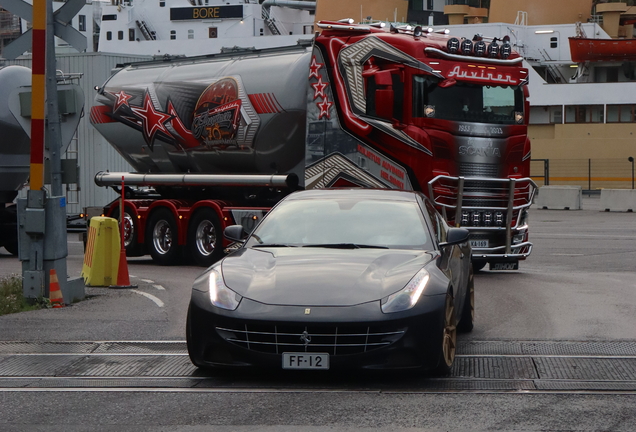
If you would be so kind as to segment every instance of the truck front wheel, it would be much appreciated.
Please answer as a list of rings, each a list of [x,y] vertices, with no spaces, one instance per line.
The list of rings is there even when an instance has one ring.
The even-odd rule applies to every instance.
[[[160,209],[153,213],[149,221],[147,235],[148,249],[154,261],[161,265],[173,265],[178,263],[179,254],[178,239],[178,230],[175,218],[169,210],[165,209]]]
[[[212,209],[204,208],[198,211],[191,220],[188,230],[188,247],[192,258],[198,265],[208,267],[221,258],[223,253],[221,226],[218,217]]]

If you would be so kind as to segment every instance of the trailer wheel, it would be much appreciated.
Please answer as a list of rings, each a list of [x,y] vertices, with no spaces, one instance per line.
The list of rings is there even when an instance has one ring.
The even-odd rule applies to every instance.
[[[155,262],[161,265],[173,265],[178,263],[179,253],[178,240],[178,228],[174,217],[170,211],[166,209],[159,209],[152,214],[148,226],[147,239],[149,252]]]
[[[9,238],[5,238],[5,243],[0,245],[4,247],[11,255],[18,256],[18,243],[17,220],[17,205],[10,205],[4,209],[4,215],[0,215],[0,217],[3,216],[1,222],[6,222],[5,229],[7,229],[8,235]]]
[[[140,246],[137,239],[138,237],[138,224],[130,213],[128,209],[124,209],[124,244],[126,251],[126,255],[129,257],[139,256],[142,255]],[[120,214],[118,210],[116,210],[116,218],[119,223],[119,216]],[[121,230],[121,223],[120,228]]]
[[[9,242],[11,243],[4,244],[4,248],[11,254],[15,256],[19,255],[18,254],[18,244],[15,242]]]
[[[188,246],[192,259],[200,266],[208,267],[221,258],[223,254],[221,225],[215,212],[211,209],[207,208],[203,208],[196,212],[189,225],[188,232]]]
[[[473,272],[478,272],[484,268],[488,262],[485,260],[477,259],[473,259],[472,262],[472,266]]]

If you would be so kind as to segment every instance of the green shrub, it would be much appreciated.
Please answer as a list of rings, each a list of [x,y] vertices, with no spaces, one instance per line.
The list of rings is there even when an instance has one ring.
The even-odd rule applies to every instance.
[[[23,297],[22,278],[17,275],[6,276],[0,277],[0,316],[7,314],[49,307],[49,300],[44,298],[29,301]]]

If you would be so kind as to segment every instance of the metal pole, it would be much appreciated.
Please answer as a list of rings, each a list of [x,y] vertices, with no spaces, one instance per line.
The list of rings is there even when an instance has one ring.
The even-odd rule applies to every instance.
[[[629,158],[628,156],[628,161],[631,162],[632,166],[632,189],[634,189],[634,159],[631,155]]]
[[[120,214],[120,226],[121,248],[124,249],[125,247],[125,239],[124,241],[125,233],[125,228],[124,209],[125,203],[124,180],[124,176],[122,176],[121,181],[121,191]]]
[[[588,191],[591,191],[591,159],[588,159]]]
[[[68,254],[66,228],[66,200],[62,184],[61,152],[62,146],[61,123],[58,105],[57,80],[56,75],[55,34],[55,19],[53,11],[53,0],[46,0],[46,10],[47,14],[46,25],[46,115],[47,125],[45,141],[49,156],[51,179],[51,191],[50,204],[46,207],[47,217],[47,227],[44,238],[45,250],[45,271],[55,270],[58,277],[60,288],[63,294],[67,291],[67,267],[66,258]]]

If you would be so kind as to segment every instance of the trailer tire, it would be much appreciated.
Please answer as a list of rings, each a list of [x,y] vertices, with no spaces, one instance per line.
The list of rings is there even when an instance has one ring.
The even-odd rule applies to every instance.
[[[17,216],[17,205],[11,205],[3,209],[5,214],[0,216],[0,223],[4,224],[4,228],[8,238],[5,238],[4,244],[0,243],[11,255],[18,256],[18,239]],[[0,229],[4,229],[1,225]]]
[[[8,242],[10,243],[4,244],[4,248],[11,254],[15,256],[19,255],[18,254],[18,244],[15,242]]]
[[[220,259],[223,254],[221,224],[215,211],[209,208],[202,208],[196,212],[190,222],[188,229],[188,247],[191,257],[197,265],[208,267]]]
[[[124,241],[126,252],[127,257],[134,257],[143,255],[141,246],[138,242],[138,223],[130,212],[125,207],[124,214],[124,218],[126,222],[125,228],[126,228]],[[120,213],[118,209],[114,211],[119,224],[119,221]],[[119,225],[121,230],[121,223],[120,225]]]
[[[486,260],[477,259],[473,259],[472,262],[472,269],[474,273],[478,272],[484,268],[488,263]]]
[[[149,252],[155,262],[160,265],[174,265],[179,263],[180,252],[178,245],[178,227],[175,219],[172,213],[166,209],[159,209],[152,213],[148,225],[146,237]]]

